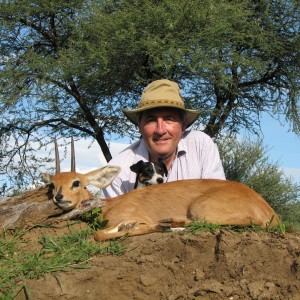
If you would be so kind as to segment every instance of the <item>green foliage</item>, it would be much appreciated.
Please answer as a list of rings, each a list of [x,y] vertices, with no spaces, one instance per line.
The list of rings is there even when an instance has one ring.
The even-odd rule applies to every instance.
[[[224,137],[218,141],[220,152],[222,159],[226,177],[228,180],[239,181],[249,186],[262,195],[281,217],[284,221],[299,222],[300,206],[300,185],[294,182],[291,178],[287,178],[284,174],[283,170],[279,167],[278,163],[271,163],[267,154],[268,149],[262,145],[262,141],[258,140],[254,142],[244,139],[240,141],[233,137]]]
[[[94,208],[93,210],[84,214],[80,217],[82,221],[86,222],[93,230],[99,230],[105,228],[108,222],[108,220],[105,220],[102,213],[101,212],[101,208]]]
[[[170,0],[91,1],[83,0],[62,1],[54,0],[48,1],[14,0],[0,2],[0,175],[8,178],[0,187],[5,194],[12,185],[20,188],[30,183],[36,184],[37,173],[50,159],[35,155],[35,149],[44,149],[55,138],[92,138],[98,143],[106,159],[112,158],[107,143],[112,134],[134,138],[138,135],[133,125],[126,121],[119,108],[135,106],[143,89],[148,82],[160,78],[175,79],[181,86],[186,105],[203,111],[198,124],[212,137],[223,132],[238,132],[245,129],[256,134],[259,130],[260,112],[268,112],[275,116],[284,116],[295,133],[300,133],[299,108],[299,22],[300,2],[291,0],[263,1],[240,1],[198,0],[192,1]]]
[[[289,203],[281,207],[280,213],[283,219],[287,222],[293,227],[295,227],[298,229],[300,229],[300,202],[298,201],[299,202]]]
[[[122,255],[126,249],[116,241],[111,242],[108,246],[103,247],[101,243],[96,243],[89,240],[92,230],[83,230],[55,238],[45,235],[40,240],[41,249],[36,251],[24,251],[20,238],[25,232],[23,231],[11,236],[5,233],[0,236],[0,299],[11,299],[15,297],[17,292],[17,287],[24,283],[23,287],[26,291],[26,280],[37,278],[46,273],[65,270],[67,268],[79,269],[86,268],[92,268],[93,266],[86,264],[92,256],[107,253],[114,255]]]

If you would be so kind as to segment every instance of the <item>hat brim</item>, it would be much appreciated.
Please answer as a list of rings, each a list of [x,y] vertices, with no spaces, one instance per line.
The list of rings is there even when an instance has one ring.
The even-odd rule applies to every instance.
[[[139,113],[147,110],[154,109],[160,107],[176,108],[177,109],[185,112],[185,120],[187,124],[187,127],[191,126],[197,119],[199,117],[200,113],[200,111],[191,109],[181,108],[177,106],[167,105],[158,105],[154,107],[150,107],[150,106],[132,110],[122,109],[122,111],[127,118],[134,124],[137,126],[138,126],[138,115]]]

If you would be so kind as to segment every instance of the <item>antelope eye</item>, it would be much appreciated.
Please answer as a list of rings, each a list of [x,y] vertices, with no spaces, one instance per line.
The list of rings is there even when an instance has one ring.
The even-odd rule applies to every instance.
[[[81,181],[77,180],[73,182],[72,185],[73,189],[75,187],[79,187],[80,183],[80,182]]]

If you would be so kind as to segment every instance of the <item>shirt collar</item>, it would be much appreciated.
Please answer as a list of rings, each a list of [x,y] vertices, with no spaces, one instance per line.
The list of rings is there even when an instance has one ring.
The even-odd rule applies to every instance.
[[[180,157],[186,154],[187,150],[187,146],[184,139],[183,140],[183,135],[178,144],[177,151],[177,157]]]
[[[138,140],[139,144],[135,158],[135,163],[139,161],[139,160],[148,161],[149,161],[149,155],[147,147],[143,139]]]

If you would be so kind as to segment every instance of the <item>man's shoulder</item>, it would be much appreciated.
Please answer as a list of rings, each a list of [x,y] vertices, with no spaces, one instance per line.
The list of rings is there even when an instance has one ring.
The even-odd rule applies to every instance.
[[[119,153],[113,158],[109,161],[109,164],[114,164],[118,165],[122,164],[122,165],[126,164],[126,162],[130,163],[132,157],[133,159],[136,154],[138,148],[139,148],[141,140],[139,140],[134,143],[130,145],[123,150]]]

